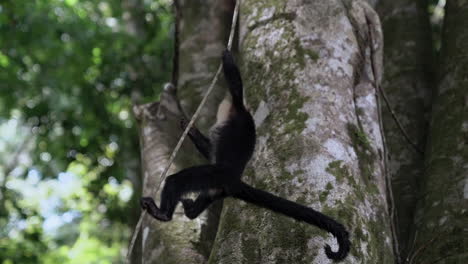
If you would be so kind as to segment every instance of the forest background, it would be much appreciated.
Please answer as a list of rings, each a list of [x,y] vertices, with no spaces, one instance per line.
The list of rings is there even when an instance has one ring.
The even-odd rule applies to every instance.
[[[170,0],[111,0],[89,1],[68,0],[0,1],[0,263],[120,263],[125,255],[132,230],[139,216],[138,200],[142,192],[142,169],[137,122],[131,106],[160,100],[163,84],[171,80],[174,49],[174,9]],[[424,8],[430,20],[432,56],[439,56],[445,0],[430,0]],[[385,36],[392,40],[392,29],[383,22]]]

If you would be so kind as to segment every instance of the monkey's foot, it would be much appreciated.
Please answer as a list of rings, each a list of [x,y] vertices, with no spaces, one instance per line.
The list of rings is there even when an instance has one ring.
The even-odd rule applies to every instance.
[[[144,197],[140,199],[140,204],[143,210],[146,210],[148,213],[149,214],[155,218],[161,221],[169,221],[172,219],[169,217],[163,212],[159,209],[155,203],[153,198],[149,197]]]
[[[183,205],[184,209],[184,212],[186,216],[190,219],[195,219],[198,215],[198,214],[195,209],[195,205],[194,207],[195,202],[191,199],[182,199],[181,201]]]

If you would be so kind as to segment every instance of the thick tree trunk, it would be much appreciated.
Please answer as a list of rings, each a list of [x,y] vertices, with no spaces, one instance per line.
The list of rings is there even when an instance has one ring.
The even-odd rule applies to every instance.
[[[432,50],[429,20],[426,1],[388,0],[378,1],[377,10],[381,19],[385,38],[384,61],[385,72],[382,87],[388,98],[388,102],[392,110],[384,102],[382,106],[383,121],[388,149],[389,161],[388,165],[392,183],[394,202],[393,218],[397,229],[399,249],[402,259],[406,259],[413,245],[414,225],[414,213],[424,170],[424,150],[429,116],[431,87],[434,81],[432,69]]]
[[[178,141],[176,136],[181,134],[178,122],[182,115],[175,99],[174,88],[164,90],[159,102],[139,106],[134,109],[135,114],[141,121],[141,137],[142,155],[144,175],[143,190],[143,196],[150,196],[155,197],[158,204],[160,192],[154,193],[161,181],[160,176],[165,167],[168,163],[169,156]],[[169,223],[163,223],[155,220],[149,216],[146,217],[140,232],[142,239],[140,251],[142,255],[136,257],[137,260],[141,259],[143,263],[156,263],[161,260],[165,263],[200,263],[204,261],[204,256],[194,247],[193,243],[197,243],[200,239],[200,232],[203,219],[199,221],[189,221],[180,211],[176,211],[173,221]],[[185,155],[180,155],[175,161],[168,174],[174,173],[190,163]]]
[[[373,10],[363,1],[265,1],[243,0],[241,7],[240,34],[240,52],[241,70],[244,77],[247,104],[255,114],[258,127],[257,147],[250,167],[246,173],[245,180],[255,186],[316,209],[334,217],[349,229],[353,246],[345,263],[393,263],[392,240],[386,195],[387,189],[385,174],[385,150],[382,136],[376,85],[380,80],[382,43],[379,20]],[[323,246],[327,242],[336,250],[336,242],[332,236],[314,227],[233,199],[226,199],[216,240],[209,263],[331,263],[324,253]]]
[[[175,66],[179,66],[177,78],[179,102],[174,89],[165,89],[159,102],[135,107],[135,113],[140,122],[140,127],[144,178],[143,195],[155,197],[158,205],[160,192],[156,194],[151,192],[160,184],[160,176],[168,162],[169,156],[183,131],[179,128],[179,121],[185,111],[190,117],[207,88],[219,63],[219,59],[229,32],[230,20],[234,3],[230,1],[203,0],[197,1],[188,1],[180,0],[175,3],[179,6],[178,19],[180,44],[178,48],[179,56]],[[217,204],[211,209],[211,213],[207,213],[192,221],[185,217],[180,209],[176,210],[173,220],[168,223],[162,223],[147,216],[141,230],[141,242],[137,247],[132,263],[139,263],[140,258],[145,263],[182,263],[187,264],[194,263],[204,263],[208,258],[216,232],[221,204]],[[180,151],[168,175],[186,167],[208,162],[201,158],[190,142],[186,142]],[[206,128],[207,120],[214,119],[216,103],[224,94],[223,90],[218,89],[213,92],[211,100],[205,106],[198,124],[201,128]]]
[[[226,47],[226,43],[230,32],[231,20],[235,2],[231,0],[226,1],[206,0],[180,0],[179,7],[180,40],[178,68],[179,74],[178,87],[180,103],[189,119],[200,103],[210,84],[219,65],[222,52]],[[223,203],[220,201],[213,204],[201,217],[205,219],[201,226],[200,240],[197,246],[198,250],[202,253],[206,261],[210,254],[217,231],[221,209]],[[212,124],[216,116],[218,103],[223,99],[225,91],[218,82],[204,106],[196,123],[197,127],[207,134],[208,129]],[[196,151],[188,137],[185,144],[191,146],[187,155],[199,157],[202,164],[207,164],[207,160],[201,159],[200,153]]]
[[[467,80],[468,66],[468,1],[447,1],[441,55],[440,78],[433,108],[430,133],[428,144],[423,194],[420,205],[416,213],[416,234],[415,249],[411,259],[412,263],[468,263],[467,243],[468,203],[468,180],[467,176],[468,162],[468,84]]]

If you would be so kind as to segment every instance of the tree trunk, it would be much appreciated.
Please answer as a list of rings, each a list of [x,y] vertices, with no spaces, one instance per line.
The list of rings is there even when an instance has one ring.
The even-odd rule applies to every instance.
[[[178,29],[180,40],[180,46],[176,48],[179,55],[175,65],[177,72],[173,81],[178,83],[177,91],[172,88],[164,89],[159,102],[139,106],[135,107],[135,113],[140,122],[140,128],[144,178],[143,195],[154,197],[158,205],[161,187],[157,194],[153,193],[161,181],[160,176],[168,162],[169,157],[182,132],[178,122],[185,112],[190,113],[189,117],[200,101],[210,82],[219,63],[219,59],[229,32],[230,21],[233,5],[232,1],[218,1],[214,0],[187,1],[181,0],[176,2],[178,9]],[[145,263],[173,263],[177,264],[204,263],[208,258],[216,232],[221,204],[211,207],[210,213],[206,213],[197,219],[192,221],[185,217],[180,209],[176,210],[173,220],[168,223],[162,223],[147,216],[142,226],[141,235],[141,241],[135,250],[136,254],[133,258],[132,263],[138,263],[140,259]],[[202,160],[191,143],[186,142],[178,154],[174,164],[168,174],[176,172],[183,168],[207,162]],[[224,94],[223,90],[218,89],[213,92],[212,99],[205,107],[202,113],[202,117],[198,125],[202,128],[206,128],[206,120],[214,118],[216,102]]]
[[[244,79],[247,104],[259,121],[269,112],[262,123],[258,122],[256,151],[244,178],[250,184],[289,199],[314,208],[335,218],[349,229],[353,245],[346,263],[393,263],[392,240],[386,197],[387,190],[385,174],[385,151],[381,129],[376,84],[380,82],[382,43],[379,20],[371,8],[363,1],[265,1],[243,0],[241,7],[240,34],[240,66]],[[324,255],[323,247],[326,242],[336,250],[335,239],[330,235],[314,227],[248,204],[231,199],[226,199],[216,240],[209,263],[333,263]]]
[[[431,36],[426,1],[384,0],[378,2],[377,7],[382,23],[385,37],[384,62],[385,72],[381,89],[385,91],[391,111],[385,102],[382,106],[384,130],[387,144],[389,161],[388,166],[391,179],[394,201],[393,219],[397,229],[399,249],[402,259],[406,259],[413,245],[414,225],[414,214],[420,184],[424,170],[424,153],[430,106],[431,86],[434,80],[433,70]]]
[[[177,124],[182,115],[177,106],[175,99],[174,88],[164,90],[159,102],[139,106],[134,108],[136,115],[141,121],[141,137],[142,155],[144,175],[143,188],[143,196],[148,196],[155,197],[156,202],[159,204],[160,189],[155,195],[155,190],[159,186],[161,181],[160,176],[168,162],[170,153],[177,143],[177,138],[173,135],[181,135],[180,129]],[[155,263],[162,260],[165,263],[201,263],[205,257],[193,246],[192,242],[197,243],[200,237],[200,230],[203,220],[199,221],[190,221],[184,217],[181,212],[177,210],[171,223],[163,223],[156,221],[148,215],[142,225],[141,231],[142,241],[141,245],[142,263]],[[188,156],[180,155],[175,161],[168,174],[173,173],[183,168],[189,161],[185,160]]]
[[[467,243],[468,203],[468,182],[467,178],[468,158],[468,84],[467,80],[468,50],[468,1],[454,1],[447,1],[442,42],[441,62],[439,70],[440,76],[433,106],[430,134],[427,151],[426,170],[421,201],[416,213],[416,228],[415,250],[410,260],[414,263],[468,263]]]
[[[447,1],[440,80],[434,96],[433,115],[428,118],[433,79],[431,49],[427,18],[424,4],[398,0],[371,1],[381,15],[386,35],[386,48],[384,52],[380,21],[365,0],[298,1],[244,0],[241,4],[238,61],[244,80],[247,105],[254,116],[257,127],[257,147],[243,180],[254,186],[315,209],[331,216],[346,226],[350,233],[352,248],[344,263],[395,263],[398,257],[393,249],[398,238],[403,258],[410,263],[464,263],[468,261],[466,238],[468,183],[466,179],[468,127],[468,91],[466,81],[468,59],[468,4],[462,1]],[[163,223],[147,218],[142,231],[143,263],[333,263],[324,255],[323,247],[327,242],[336,251],[337,245],[332,236],[314,227],[228,197],[218,220],[220,205],[193,222],[184,217],[179,209],[171,223]],[[233,7],[233,1],[198,1],[179,0],[179,21],[178,100],[174,90],[165,90],[159,103],[137,107],[136,112],[142,121],[141,130],[143,165],[146,178],[143,194],[148,195],[160,182],[159,176],[181,132],[177,121],[183,114],[180,105],[190,114],[195,109],[213,76],[226,43]],[[197,124],[203,131],[214,119],[216,105],[226,92],[222,82],[208,101]],[[199,158],[191,143],[186,143],[171,171],[206,162]],[[381,58],[384,53],[386,70],[382,87],[388,95],[391,110],[385,106],[378,90],[383,70]],[[396,208],[397,237],[392,236],[392,203],[388,183],[391,178]],[[426,147],[426,124],[431,119],[430,136]]]

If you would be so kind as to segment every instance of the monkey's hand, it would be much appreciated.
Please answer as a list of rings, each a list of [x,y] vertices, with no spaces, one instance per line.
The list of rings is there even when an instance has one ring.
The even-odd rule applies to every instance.
[[[182,130],[185,130],[188,125],[189,121],[184,117],[183,117],[181,118],[180,119],[180,123],[179,123]]]
[[[140,199],[140,204],[142,209],[147,211],[148,213],[149,214],[155,218],[161,221],[169,221],[172,219],[169,217],[163,212],[159,209],[155,203],[153,198],[149,197],[144,197]]]
[[[188,121],[185,117],[183,117],[180,119],[180,123],[179,123],[182,130],[185,131],[185,130],[189,123],[189,119]],[[195,137],[197,134],[197,128],[193,125],[188,132],[189,136]]]

